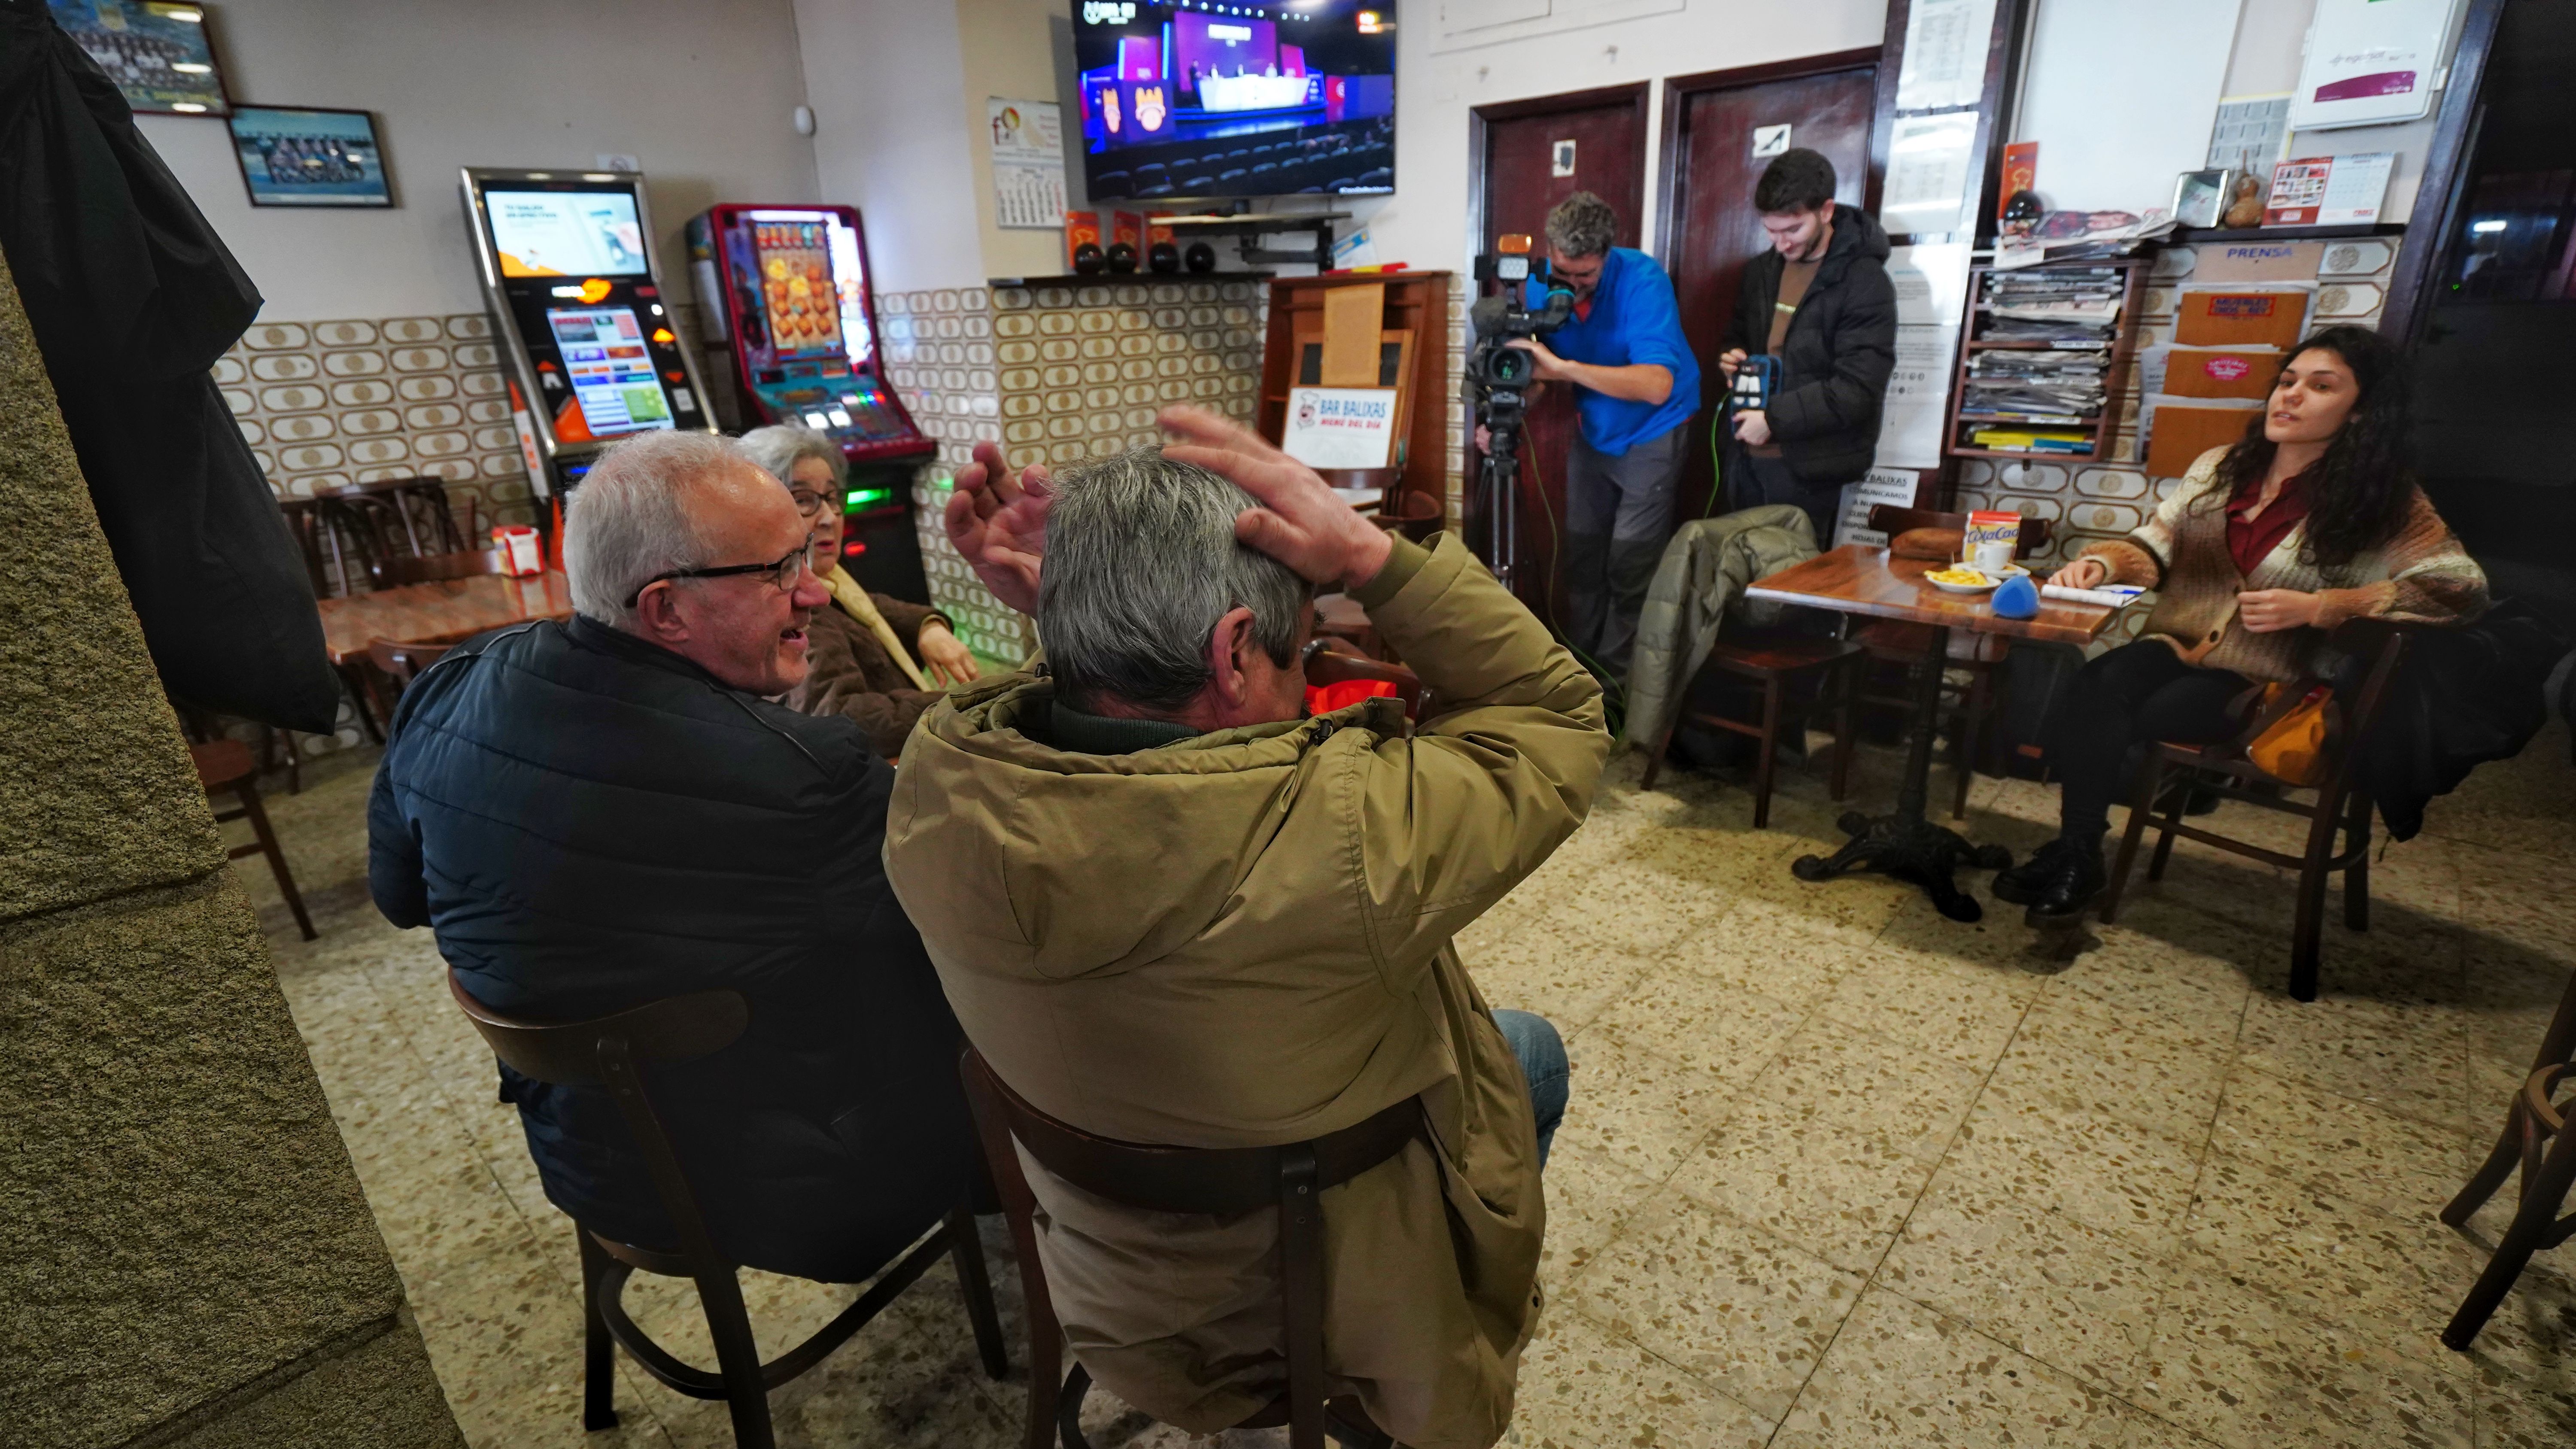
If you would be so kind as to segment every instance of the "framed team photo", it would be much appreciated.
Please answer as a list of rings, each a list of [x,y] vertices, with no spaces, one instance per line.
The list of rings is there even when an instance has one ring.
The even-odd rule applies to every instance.
[[[252,204],[261,206],[388,207],[394,205],[370,111],[240,105],[228,117],[236,155]]]
[[[213,53],[205,7],[191,3],[164,3],[160,0],[49,0],[49,9],[57,24],[113,79],[133,110],[146,113],[225,116],[230,109]]]

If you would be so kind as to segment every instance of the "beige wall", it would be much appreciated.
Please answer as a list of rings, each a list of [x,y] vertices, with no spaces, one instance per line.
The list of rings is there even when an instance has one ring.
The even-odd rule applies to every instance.
[[[374,110],[398,206],[388,210],[250,207],[222,120],[145,116],[141,127],[268,298],[263,321],[311,321],[477,312],[482,309],[457,191],[462,166],[593,168],[600,153],[635,155],[646,172],[665,282],[684,299],[692,287],[678,239],[689,218],[714,202],[815,200],[814,145],[792,129],[791,110],[806,98],[793,0],[433,0],[223,0],[211,12],[229,94],[240,101]]]
[[[987,99],[1052,100],[1059,96],[1052,32],[1067,25],[1067,10],[1061,0],[955,0],[963,75],[963,113],[972,165],[973,191],[985,277],[1050,276],[1068,271],[1061,232],[1003,228],[996,226]],[[1079,115],[1066,105],[1062,117],[1068,133],[1079,131]],[[1078,190],[1079,180],[1069,176],[1069,185]]]

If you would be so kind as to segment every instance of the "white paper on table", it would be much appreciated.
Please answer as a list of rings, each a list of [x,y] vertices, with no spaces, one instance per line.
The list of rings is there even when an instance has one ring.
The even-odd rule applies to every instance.
[[[1880,466],[1895,468],[1935,468],[1941,465],[1946,436],[1948,402],[1953,379],[1958,324],[1943,325],[1901,325],[1896,329],[1895,362],[1882,410],[1875,459]]]
[[[1005,228],[1054,230],[1063,226],[1066,203],[1066,182],[1059,106],[1054,102],[988,97],[996,226]]]
[[[1901,118],[1894,120],[1880,216],[1888,231],[1900,234],[1935,234],[1971,229],[1962,222],[1962,214],[1972,203],[1973,145],[1980,116],[1973,112]]]
[[[2317,203],[2317,225],[2373,223],[2379,219],[2398,153],[2382,152],[2337,155]]]
[[[1888,536],[1865,525],[1872,506],[1914,507],[1918,479],[1913,472],[1873,467],[1861,480],[1844,486],[1833,547],[1857,543],[1879,548],[1888,542]]]
[[[1392,388],[1299,387],[1291,389],[1283,429],[1282,452],[1317,469],[1370,469],[1387,467],[1392,454],[1397,390]]]
[[[1909,11],[1895,107],[1899,112],[1979,104],[1982,99],[1996,0],[1914,0]]]

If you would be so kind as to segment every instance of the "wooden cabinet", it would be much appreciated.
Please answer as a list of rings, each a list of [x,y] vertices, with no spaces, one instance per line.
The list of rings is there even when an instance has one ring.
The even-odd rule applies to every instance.
[[[1394,348],[1402,337],[1389,385],[1398,386],[1400,452],[1389,488],[1391,508],[1396,494],[1419,494],[1439,504],[1445,500],[1448,449],[1454,424],[1448,391],[1452,367],[1450,304],[1452,272],[1405,272],[1272,279],[1260,388],[1258,430],[1275,444],[1282,437],[1290,388],[1298,385],[1309,344],[1321,339],[1327,295],[1343,287],[1380,286],[1385,290],[1381,330]]]

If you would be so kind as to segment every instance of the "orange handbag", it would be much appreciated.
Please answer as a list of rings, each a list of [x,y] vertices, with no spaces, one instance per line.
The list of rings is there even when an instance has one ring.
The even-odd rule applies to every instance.
[[[2252,707],[2252,717],[2241,738],[2244,755],[2266,773],[2294,786],[2315,786],[2323,783],[2342,732],[2341,710],[2328,683],[2297,685],[2266,683],[2240,697],[2240,704]]]

